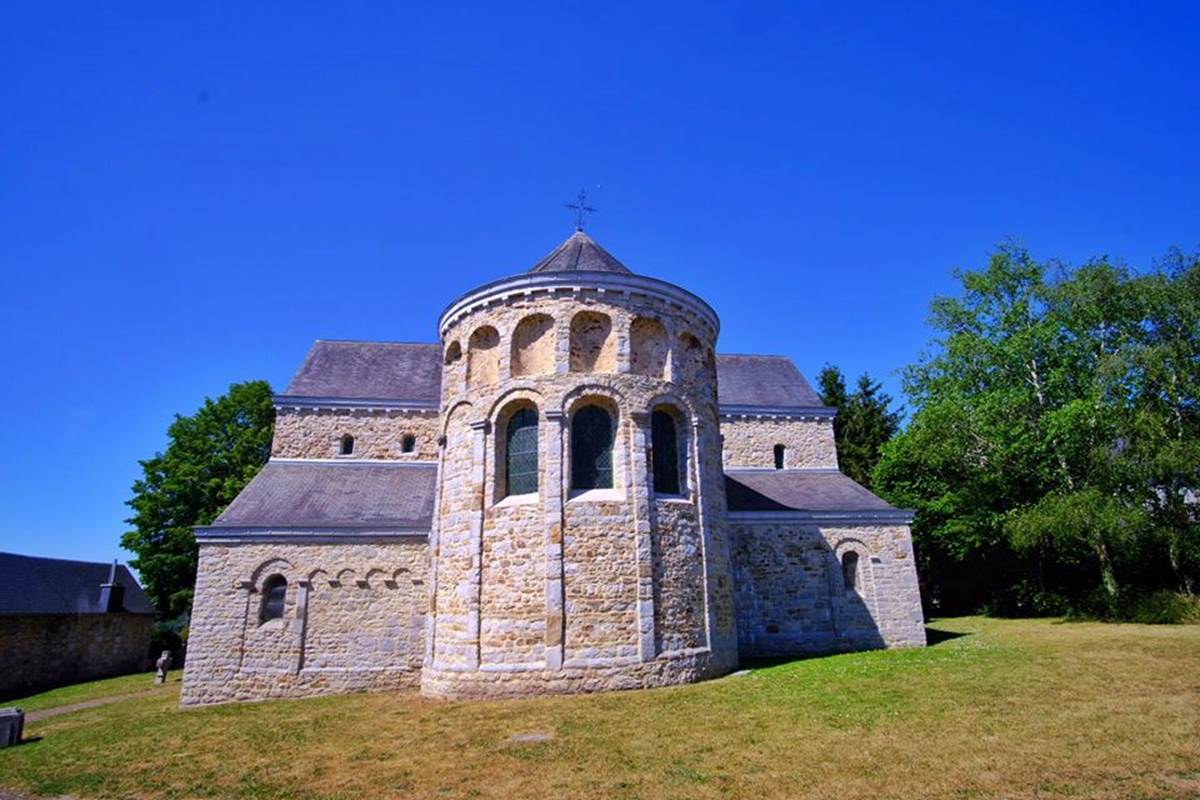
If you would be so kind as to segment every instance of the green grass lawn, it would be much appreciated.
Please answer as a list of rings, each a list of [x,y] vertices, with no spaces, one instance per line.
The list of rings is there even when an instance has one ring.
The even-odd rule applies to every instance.
[[[155,687],[154,680],[155,672],[142,673],[95,681],[62,687],[18,700],[1,702],[0,706],[18,706],[27,712],[63,706],[103,698],[147,691],[168,691],[168,687]]]
[[[50,795],[116,798],[381,798],[402,797],[707,798],[854,798],[983,797],[1194,798],[1200,796],[1200,626],[1146,626],[968,618],[932,622],[931,629],[957,635],[924,649],[876,652],[803,660],[756,669],[749,675],[662,690],[494,702],[454,703],[425,700],[411,693],[362,695],[178,710],[176,688],[29,724],[25,734],[38,740],[0,752],[0,786]],[[513,744],[508,737],[533,731],[553,734],[551,741]],[[125,694],[123,679],[104,683]]]

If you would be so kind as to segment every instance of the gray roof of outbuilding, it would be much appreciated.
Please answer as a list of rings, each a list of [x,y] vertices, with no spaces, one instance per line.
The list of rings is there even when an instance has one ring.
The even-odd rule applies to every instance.
[[[802,511],[835,512],[888,511],[896,509],[847,476],[835,470],[728,470],[725,475],[728,509],[732,511]]]
[[[632,274],[631,271],[584,232],[576,231],[566,240],[527,271],[531,273],[558,272],[566,271],[595,271]]]
[[[210,527],[215,528],[347,528],[358,529],[429,528],[434,505],[436,469],[435,464],[377,461],[303,461],[273,460],[268,462]]]
[[[718,399],[720,405],[775,407],[821,407],[825,404],[789,358],[783,356],[718,354],[716,358],[718,378]]]
[[[101,584],[108,582],[112,564],[55,559],[4,553],[0,553],[0,615],[86,614],[105,612],[100,603]],[[140,587],[130,571],[123,565],[117,565],[115,581],[124,587],[123,610],[133,614],[152,615],[156,613],[153,604]]]
[[[285,391],[285,395],[347,399],[364,399],[435,404],[439,401],[442,363],[440,344],[317,340]],[[780,356],[717,354],[719,403],[723,405],[773,407],[821,407],[822,401],[790,359]]]
[[[375,342],[332,340],[317,340],[310,349],[304,361],[285,391],[285,395],[353,399],[382,399],[428,403],[440,400],[441,348],[439,344]]]

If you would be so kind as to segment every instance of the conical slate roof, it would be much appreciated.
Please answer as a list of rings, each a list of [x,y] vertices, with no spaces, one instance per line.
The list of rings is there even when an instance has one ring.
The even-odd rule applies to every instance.
[[[533,273],[572,271],[599,271],[616,273],[631,274],[631,271],[582,231],[576,231],[565,241],[531,268],[528,272]]]

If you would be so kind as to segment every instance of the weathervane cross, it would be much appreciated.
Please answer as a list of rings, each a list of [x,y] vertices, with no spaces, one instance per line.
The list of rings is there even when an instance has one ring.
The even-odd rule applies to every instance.
[[[575,201],[564,206],[576,212],[576,231],[583,231],[587,214],[597,212],[597,209],[590,207],[587,203],[587,199],[585,190],[581,189]]]

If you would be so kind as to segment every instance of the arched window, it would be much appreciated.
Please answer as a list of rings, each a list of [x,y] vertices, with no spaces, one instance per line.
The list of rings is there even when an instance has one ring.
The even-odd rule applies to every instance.
[[[846,591],[855,591],[857,587],[859,556],[857,552],[852,551],[848,551],[843,554],[841,563],[843,580],[844,587]]]
[[[406,434],[402,437],[401,444],[401,453],[411,453],[415,451],[416,437],[411,434]]]
[[[276,574],[271,576],[264,582],[262,592],[263,596],[260,612],[260,622],[265,622],[270,620],[282,618],[284,611],[287,583],[284,577]]]
[[[683,464],[680,458],[680,451],[675,416],[669,412],[661,409],[653,411],[651,422],[653,481],[654,492],[662,494],[679,494],[681,485],[680,475]]]
[[[342,436],[340,439],[339,448],[339,454],[345,456],[354,454],[355,441],[353,436],[347,434]]]
[[[505,431],[505,495],[510,496],[538,492],[538,414],[533,408],[522,408],[514,413],[508,422]]]
[[[774,465],[775,469],[783,469],[785,465],[785,453],[786,447],[782,444],[776,444],[774,447]]]
[[[613,487],[613,448],[614,434],[612,417],[604,408],[594,405],[588,405],[579,409],[573,417],[571,429],[571,472],[573,489],[582,490]]]

